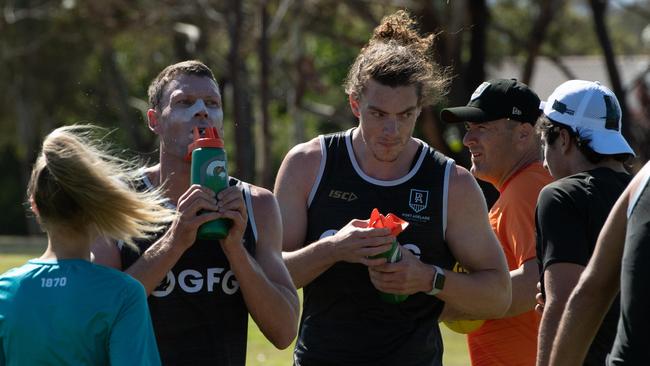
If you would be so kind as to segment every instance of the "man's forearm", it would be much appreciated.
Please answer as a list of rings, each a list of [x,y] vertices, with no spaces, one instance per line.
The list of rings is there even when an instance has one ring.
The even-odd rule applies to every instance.
[[[328,246],[328,242],[321,240],[292,252],[282,252],[284,262],[291,275],[293,281],[296,288],[301,288],[308,284],[332,266],[336,262],[333,258]]]
[[[578,286],[571,296],[563,313],[556,336],[553,342],[553,346],[550,358],[550,365],[573,365],[582,364],[591,343],[606,313],[615,297],[615,293],[610,297],[596,288],[588,288]]]
[[[506,318],[516,316],[529,311],[534,310],[535,304],[536,284],[538,280],[538,270],[536,260],[530,260],[522,264],[520,268],[510,271],[510,275],[512,286],[512,300],[507,312],[501,318]]]
[[[544,312],[540,323],[538,340],[537,361],[537,366],[544,366],[548,365],[554,340],[564,307],[564,306],[556,301],[552,301],[545,304]]]
[[[449,314],[445,316],[445,320],[450,320],[455,318],[470,319],[474,320],[479,319],[492,319],[500,317],[506,311],[511,300],[511,290],[509,276],[496,269],[479,271],[468,274],[446,271],[446,276],[445,289],[437,295],[441,299],[451,308]]]
[[[286,273],[282,279],[284,283],[275,282],[270,280],[258,263],[242,248],[227,254],[231,267],[236,278],[250,314],[262,332],[277,348],[283,349],[290,345],[296,335],[300,309],[299,299],[295,290],[291,285],[291,281]]]
[[[185,251],[176,246],[173,246],[168,235],[166,235],[149,247],[135,263],[124,271],[142,283],[145,288],[147,295],[150,295],[160,283],[182,255]]]

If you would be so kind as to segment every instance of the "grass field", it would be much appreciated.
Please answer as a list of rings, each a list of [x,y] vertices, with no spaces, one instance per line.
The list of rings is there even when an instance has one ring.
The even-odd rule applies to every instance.
[[[252,366],[284,366],[292,364],[292,355],[293,346],[281,351],[277,349],[266,340],[253,321],[249,318],[249,336],[247,358],[247,365]],[[446,366],[466,366],[470,365],[465,336],[448,330],[444,325],[440,325],[443,336],[445,351],[443,355],[443,364]]]
[[[249,337],[247,357],[247,365],[256,366],[284,366],[292,364],[292,346],[284,350],[278,350],[265,339],[253,321],[249,318]],[[443,364],[446,366],[464,366],[469,365],[469,361],[465,339],[465,336],[449,331],[445,326],[441,326],[444,342],[445,352],[443,358]],[[0,253],[0,274],[10,268],[22,265],[29,259],[39,255],[39,253]]]

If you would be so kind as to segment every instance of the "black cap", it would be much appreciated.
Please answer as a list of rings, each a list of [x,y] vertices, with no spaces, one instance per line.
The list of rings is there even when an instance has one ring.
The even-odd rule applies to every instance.
[[[473,93],[468,104],[463,107],[446,108],[441,111],[441,119],[446,123],[466,122],[481,123],[506,118],[522,122],[526,122],[534,125],[540,114],[540,98],[528,86],[514,79],[492,79],[481,84]]]

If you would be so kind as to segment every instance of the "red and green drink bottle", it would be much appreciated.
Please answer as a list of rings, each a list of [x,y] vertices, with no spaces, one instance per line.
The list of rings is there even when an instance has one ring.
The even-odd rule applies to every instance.
[[[204,136],[201,136],[197,127],[193,128],[194,142],[188,146],[188,154],[191,154],[191,169],[190,184],[198,184],[210,188],[216,193],[228,187],[227,160],[223,142],[218,133],[217,129],[213,127],[205,129]],[[207,222],[200,226],[197,235],[198,238],[211,240],[216,239],[224,239],[227,235],[231,224],[231,220],[222,218]]]
[[[404,230],[408,225],[408,223],[395,215],[390,213],[385,216],[379,213],[379,212],[375,207],[371,214],[368,227],[381,228],[389,228],[392,235],[396,236]],[[390,249],[380,254],[370,257],[371,259],[380,258],[386,258],[388,263],[395,263],[401,261],[401,253],[398,241],[394,239]],[[409,295],[392,294],[381,292],[379,294],[381,299],[386,302],[395,304],[405,301]]]

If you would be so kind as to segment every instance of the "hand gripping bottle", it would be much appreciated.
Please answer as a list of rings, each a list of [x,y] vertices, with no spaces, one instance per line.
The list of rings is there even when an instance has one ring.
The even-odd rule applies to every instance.
[[[223,141],[219,136],[217,129],[213,127],[206,128],[204,137],[200,136],[198,128],[194,127],[193,132],[194,138],[194,142],[188,146],[188,156],[191,156],[191,171],[190,184],[198,184],[208,187],[217,193],[228,187],[228,180],[226,152],[223,147]],[[224,239],[227,235],[231,224],[231,220],[222,218],[205,223],[199,227],[197,238],[210,240],[217,239]]]
[[[372,211],[368,226],[368,227],[381,228],[388,228],[391,230],[391,234],[396,237],[400,233],[410,224],[395,215],[390,213],[386,216],[382,215],[376,208]],[[398,241],[394,240],[389,250],[380,254],[370,257],[371,259],[380,258],[386,258],[388,263],[394,263],[401,260],[401,254]],[[408,297],[408,295],[391,294],[388,293],[380,292],[381,299],[389,303],[395,304],[405,301]]]

